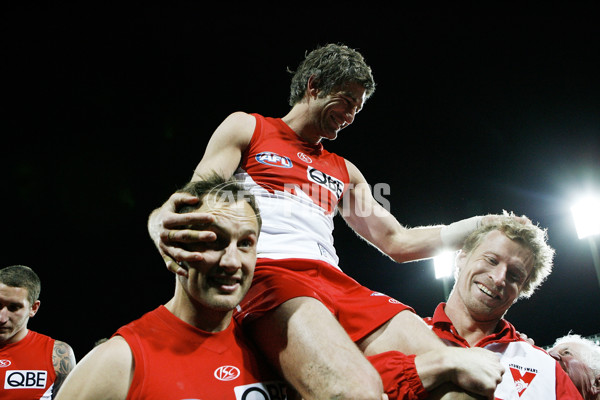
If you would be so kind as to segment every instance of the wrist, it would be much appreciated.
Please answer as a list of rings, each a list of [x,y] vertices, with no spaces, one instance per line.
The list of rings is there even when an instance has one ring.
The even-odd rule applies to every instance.
[[[457,368],[454,358],[451,354],[453,349],[449,347],[443,349],[439,349],[419,355],[415,358],[415,365],[418,374],[424,387],[429,391],[445,383],[455,382]]]

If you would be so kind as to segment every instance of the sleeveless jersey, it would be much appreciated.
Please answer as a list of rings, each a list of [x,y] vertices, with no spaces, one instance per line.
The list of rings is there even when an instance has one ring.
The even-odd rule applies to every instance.
[[[56,379],[56,375],[52,359],[54,343],[54,339],[42,334],[29,330],[25,338],[15,343],[0,346],[0,381],[2,385],[0,389],[0,399],[5,400],[50,400],[54,383]]]
[[[484,338],[475,345],[484,348],[499,354],[501,363],[505,368],[501,383],[497,387],[495,393],[495,400],[582,400],[581,396],[571,380],[556,361],[542,349],[532,345],[520,338],[512,324],[505,320],[501,320],[499,332]],[[435,309],[434,317],[430,317],[423,319],[443,341],[449,345],[464,347],[471,347],[463,338],[459,336],[444,310],[444,302]]]
[[[267,118],[257,114],[252,114],[256,120],[256,127],[249,145],[242,155],[240,166],[235,176],[249,190],[256,196],[263,221],[257,252],[259,258],[279,259],[290,258],[315,259],[324,261],[336,267],[339,260],[333,244],[333,219],[339,202],[349,185],[349,175],[343,158],[324,149],[321,143],[314,145],[303,141],[283,120],[276,118]]]
[[[123,337],[131,348],[135,364],[134,376],[126,400],[204,400],[251,399],[282,400],[287,398],[285,385],[244,338],[238,325],[233,321],[225,331],[213,333],[203,331],[186,323],[175,316],[163,305],[121,328],[115,334]]]

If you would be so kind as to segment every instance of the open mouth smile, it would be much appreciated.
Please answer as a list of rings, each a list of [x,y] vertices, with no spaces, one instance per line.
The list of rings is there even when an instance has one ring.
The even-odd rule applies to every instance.
[[[241,284],[241,279],[232,277],[220,276],[215,276],[210,278],[210,281],[216,286],[225,291],[231,292],[238,288]]]
[[[500,295],[493,292],[488,288],[482,284],[481,283],[477,283],[477,286],[481,292],[494,299],[500,299]]]

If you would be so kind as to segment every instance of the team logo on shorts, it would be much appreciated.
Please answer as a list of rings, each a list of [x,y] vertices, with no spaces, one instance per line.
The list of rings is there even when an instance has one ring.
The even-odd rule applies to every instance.
[[[401,302],[395,299],[390,297],[387,295],[383,293],[378,292],[374,292],[369,296],[387,297],[388,297],[388,302],[392,304],[402,304]]]
[[[255,158],[258,162],[265,165],[277,167],[282,168],[292,168],[293,165],[291,160],[287,157],[278,155],[278,154],[271,152],[261,152],[256,155]]]
[[[233,366],[222,366],[218,368],[217,368],[214,373],[215,378],[222,381],[230,381],[235,379],[239,377],[240,375],[240,371],[237,367]]]

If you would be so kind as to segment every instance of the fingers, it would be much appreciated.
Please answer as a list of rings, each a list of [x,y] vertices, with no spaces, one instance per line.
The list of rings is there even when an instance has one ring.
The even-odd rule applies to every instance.
[[[163,256],[163,260],[164,260],[168,270],[171,272],[181,276],[186,277],[188,276],[188,272],[187,269],[183,268],[182,265],[175,261],[171,258],[167,256]]]
[[[496,387],[501,381],[505,369],[500,362],[500,358],[497,354],[485,349],[474,347],[476,348],[462,349],[462,355],[459,359],[463,362],[458,367],[462,370],[458,375],[458,381],[455,383],[467,390],[487,397],[492,396]]]
[[[490,224],[494,223],[501,217],[503,217],[503,215],[495,214],[489,214],[485,216],[484,216],[482,220],[482,224]],[[524,225],[529,225],[534,223],[526,216],[525,215],[521,216],[511,215],[512,218],[516,221]]]
[[[216,220],[213,215],[206,213],[194,212],[179,214],[174,212],[178,205],[183,203],[190,204],[197,203],[198,199],[196,197],[181,193],[175,193],[168,200],[172,207],[166,206],[161,209],[159,223],[155,225],[157,234],[154,238],[168,270],[182,276],[187,276],[187,269],[183,266],[182,262],[195,262],[204,260],[202,253],[188,251],[181,247],[187,243],[195,243],[210,242],[216,240],[216,234],[208,230],[201,230]]]
[[[165,244],[184,243],[210,242],[216,240],[216,234],[211,231],[201,231],[188,229],[178,230],[166,230],[166,229],[160,232],[160,238]]]
[[[183,277],[188,277],[188,272],[189,264],[188,266],[186,262],[177,262],[168,256],[163,256],[163,259],[169,271]]]
[[[162,222],[162,227],[167,229],[185,226],[200,226],[214,222],[214,216],[208,213],[196,212],[185,213],[181,214],[170,212],[163,216]]]
[[[159,242],[159,248],[163,256],[163,258],[168,257],[175,262],[196,262],[204,260],[203,253],[199,251],[189,251],[179,246],[177,242],[173,245],[171,245],[163,241]],[[213,241],[217,238],[213,233],[213,236],[204,241],[208,242]],[[172,266],[173,270],[178,267]],[[179,264],[180,268],[182,266]]]
[[[522,339],[529,343],[529,344],[534,345],[535,345],[535,343],[534,339],[529,337],[525,334],[517,331],[517,333],[520,337]]]
[[[189,205],[197,204],[200,200],[198,198],[187,193],[175,193],[170,196],[167,202],[173,210],[182,205],[188,204]]]

